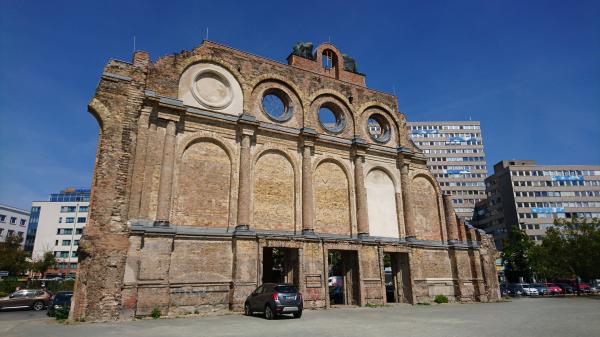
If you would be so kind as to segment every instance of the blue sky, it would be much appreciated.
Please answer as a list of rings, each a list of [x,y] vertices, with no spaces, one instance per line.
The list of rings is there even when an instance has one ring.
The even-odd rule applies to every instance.
[[[283,62],[297,41],[311,41],[316,44],[329,40],[358,61],[359,71],[367,74],[367,86],[397,94],[400,109],[411,120],[481,120],[489,165],[503,159],[532,159],[549,164],[600,164],[600,1],[391,1],[387,2],[315,1],[205,1],[18,1],[0,0],[0,190],[0,202],[28,209],[32,200],[45,200],[48,194],[68,186],[89,187],[93,168],[98,127],[85,108],[93,94],[103,67],[109,58],[130,60],[134,34],[138,48],[150,52],[153,59],[166,54],[190,49],[202,42],[207,26],[211,40]]]

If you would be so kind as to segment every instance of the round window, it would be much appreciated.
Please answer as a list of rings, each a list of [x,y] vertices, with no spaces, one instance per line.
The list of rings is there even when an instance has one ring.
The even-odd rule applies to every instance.
[[[344,129],[345,125],[345,121],[342,112],[338,108],[331,106],[324,105],[319,108],[318,115],[320,123],[326,130],[335,133],[339,133]]]
[[[377,114],[374,114],[369,117],[367,125],[369,136],[374,140],[378,142],[383,143],[389,141],[391,132],[390,133],[390,128],[389,124],[385,118],[381,115]]]
[[[289,100],[284,92],[278,91],[267,91],[264,95],[262,99],[262,109],[270,118],[275,120],[281,122],[289,120],[292,116],[292,110],[289,104]]]
[[[203,105],[209,108],[222,109],[228,106],[233,101],[233,93],[229,81],[221,74],[216,71],[209,69],[205,69],[196,75],[192,92],[193,96]]]

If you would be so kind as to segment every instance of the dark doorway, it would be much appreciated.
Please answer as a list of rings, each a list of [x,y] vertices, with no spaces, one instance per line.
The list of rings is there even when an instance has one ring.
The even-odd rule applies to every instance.
[[[298,249],[290,248],[268,247],[263,247],[263,259],[262,282],[265,283],[290,283],[299,286],[299,256]]]
[[[360,286],[359,277],[358,258],[357,251],[337,250],[329,250],[328,254],[329,278],[328,276],[329,296],[330,305],[359,305],[360,295]]]
[[[385,277],[386,299],[386,303],[412,303],[412,295],[410,279],[410,271],[408,255],[407,253],[384,253],[384,271]]]

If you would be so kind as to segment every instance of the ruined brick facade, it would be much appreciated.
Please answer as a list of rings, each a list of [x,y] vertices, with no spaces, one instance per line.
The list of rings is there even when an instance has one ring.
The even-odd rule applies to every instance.
[[[366,88],[364,76],[346,64],[347,60],[334,45],[324,43],[308,56],[295,53],[283,64],[207,41],[193,50],[166,56],[151,63],[148,53],[135,52],[132,63],[112,59],[105,68],[89,109],[99,122],[100,132],[93,180],[89,222],[80,246],[80,265],[71,317],[90,321],[122,319],[149,314],[155,306],[164,314],[240,310],[247,295],[275,270],[286,281],[296,283],[304,295],[305,307],[328,307],[332,304],[328,278],[336,267],[344,282],[344,304],[386,304],[386,277],[391,274],[394,301],[413,303],[428,301],[440,293],[456,301],[488,301],[496,298],[495,249],[488,237],[460,223],[427,168],[425,159],[409,140],[405,127],[405,116],[398,112],[396,96]],[[263,107],[263,99],[269,94],[278,96],[285,105],[285,115],[271,116]],[[335,113],[335,124],[319,120],[319,108],[326,107]],[[369,132],[369,119],[377,119],[384,132],[378,138]],[[273,249],[284,253],[285,261],[276,269],[271,260]],[[339,253],[339,267],[329,266],[331,251]]]

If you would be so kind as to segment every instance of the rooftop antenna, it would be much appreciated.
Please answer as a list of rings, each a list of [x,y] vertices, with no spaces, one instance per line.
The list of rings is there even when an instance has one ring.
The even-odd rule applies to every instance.
[[[331,43],[331,37],[329,34],[328,38],[328,42]]]
[[[205,40],[208,40],[208,35],[209,37],[208,32],[209,34],[209,29],[207,26],[206,29]]]
[[[393,88],[393,92],[394,96],[397,96],[395,86],[394,84],[392,90]]]
[[[133,39],[133,51],[135,54],[136,50],[136,37],[134,34]]]

